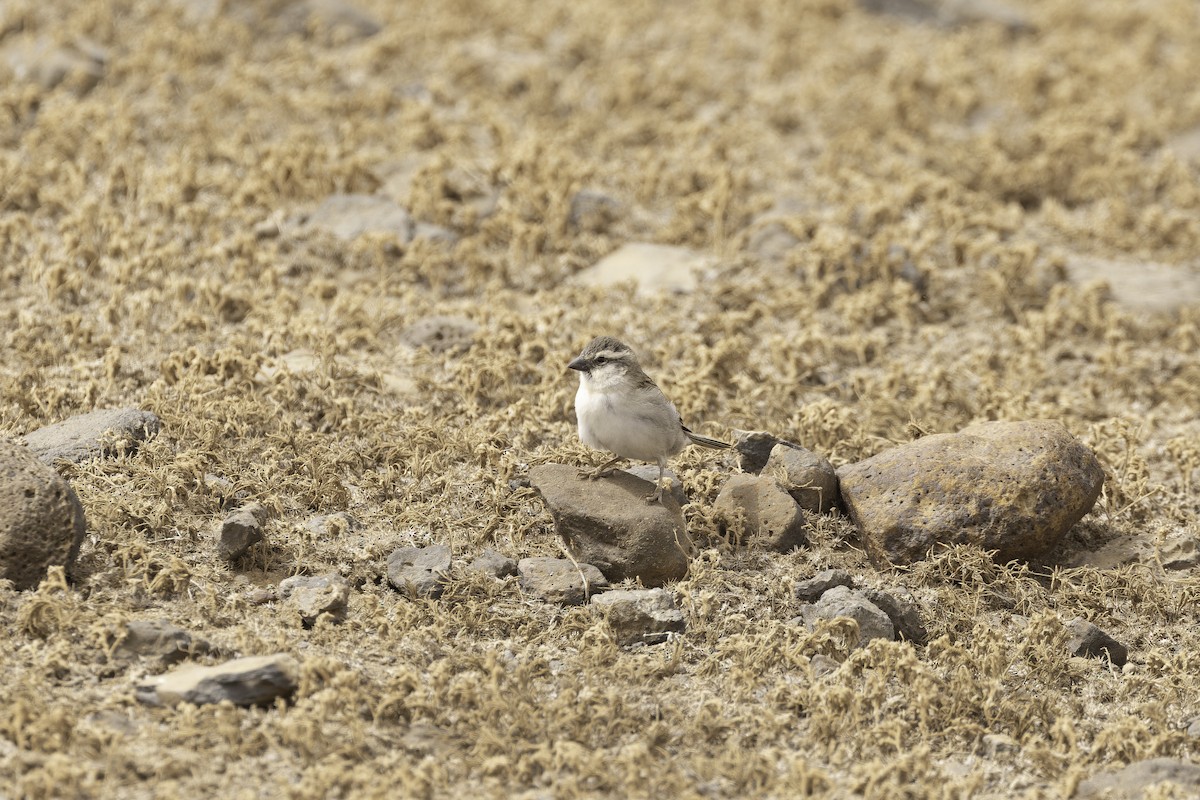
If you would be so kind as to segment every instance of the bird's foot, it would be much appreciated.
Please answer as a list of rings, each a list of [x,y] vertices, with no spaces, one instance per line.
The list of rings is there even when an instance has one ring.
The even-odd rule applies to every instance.
[[[648,505],[652,505],[656,503],[662,505],[662,498],[663,488],[661,483],[657,485],[656,491],[645,497],[645,501]]]
[[[579,477],[589,481],[594,480],[611,475],[615,471],[610,467],[602,467],[592,470],[578,469]]]

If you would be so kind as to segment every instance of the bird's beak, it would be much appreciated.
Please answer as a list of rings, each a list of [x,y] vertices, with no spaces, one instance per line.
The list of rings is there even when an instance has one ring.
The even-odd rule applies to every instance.
[[[580,371],[586,371],[588,365],[586,360],[582,356],[578,356],[568,363],[567,368]]]

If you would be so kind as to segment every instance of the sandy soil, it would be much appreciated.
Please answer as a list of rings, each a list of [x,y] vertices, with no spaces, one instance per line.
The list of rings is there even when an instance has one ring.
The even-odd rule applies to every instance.
[[[16,436],[95,407],[140,406],[161,416],[163,433],[135,454],[64,470],[88,511],[88,532],[73,583],[0,593],[0,794],[15,797],[664,797],[1065,798],[1090,774],[1144,758],[1200,756],[1187,726],[1200,712],[1199,572],[1163,569],[1163,551],[1199,541],[1200,388],[1200,204],[1200,13],[1193,1],[960,3],[938,16],[875,13],[849,0],[667,3],[515,2],[172,2],[17,0],[0,6],[0,434]],[[1057,418],[1098,453],[1108,474],[1103,497],[1050,564],[1000,566],[964,547],[896,575],[873,571],[844,517],[815,520],[812,547],[785,556],[739,552],[720,539],[709,512],[733,459],[695,450],[676,458],[700,555],[674,590],[689,629],[670,644],[622,650],[592,609],[547,606],[507,584],[456,574],[440,601],[409,599],[383,581],[386,555],[400,544],[448,543],[461,561],[491,546],[513,557],[561,554],[549,516],[531,490],[509,486],[536,462],[599,463],[575,437],[567,359],[599,332],[625,337],[699,432],[767,428],[846,464],[918,435],[988,419]],[[158,665],[115,661],[109,645],[128,619],[168,618],[231,655],[291,652],[303,666],[294,701],[266,708],[141,706],[132,688]],[[869,583],[905,583],[925,607],[931,644],[879,643],[850,654],[843,628],[797,626],[793,583],[835,565]],[[712,259],[711,272],[686,294],[642,295],[627,286],[578,286],[572,276],[635,240],[690,247]],[[253,591],[291,574],[343,573],[355,587],[346,621],[306,628],[283,605],[252,603]],[[412,242],[385,232],[338,239],[308,215],[338,192],[389,198],[426,226]],[[271,508],[266,541],[235,567],[218,560],[212,531],[232,490]],[[1130,647],[1125,670],[1062,652],[1063,620],[1087,616]],[[463,348],[413,347],[410,326],[434,314],[461,315],[479,326]],[[342,510],[363,529],[315,537],[303,522]],[[614,201],[596,223],[578,213],[584,189]],[[811,669],[817,653],[843,663],[823,677]]]

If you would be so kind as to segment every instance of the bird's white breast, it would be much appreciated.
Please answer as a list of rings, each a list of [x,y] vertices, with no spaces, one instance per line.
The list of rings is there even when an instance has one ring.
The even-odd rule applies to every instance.
[[[596,449],[609,451],[621,457],[652,462],[680,451],[687,443],[673,406],[654,390],[656,398],[622,384],[597,386],[597,382],[584,376],[577,391],[575,403],[580,438],[585,444]]]

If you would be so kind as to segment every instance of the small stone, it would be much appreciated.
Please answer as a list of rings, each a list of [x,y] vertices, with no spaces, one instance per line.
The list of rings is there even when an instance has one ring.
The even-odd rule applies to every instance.
[[[431,545],[426,547],[407,546],[398,548],[391,553],[387,561],[387,577],[390,584],[399,591],[407,592],[416,597],[438,598],[442,594],[451,564],[451,551],[447,545]]]
[[[814,678],[821,678],[836,671],[840,667],[840,663],[831,657],[822,653],[817,653],[810,658],[810,665]]]
[[[765,431],[749,431],[735,430],[733,446],[738,456],[739,466],[744,473],[759,474],[764,469],[774,448],[779,444],[792,445],[792,443],[786,442]]]
[[[240,558],[255,544],[263,540],[263,523],[267,516],[266,510],[260,503],[250,503],[226,516],[221,522],[218,543],[218,555],[229,563]]]
[[[165,665],[171,665],[183,660],[191,655],[206,653],[210,649],[207,642],[193,638],[189,632],[172,624],[163,618],[152,620],[134,620],[127,623],[121,639],[113,654],[124,659],[132,659],[144,656],[150,657]]]
[[[278,600],[278,592],[277,587],[271,586],[266,587],[257,587],[246,592],[244,596],[245,601],[252,605],[265,605]]]
[[[1100,773],[1080,783],[1073,796],[1074,800],[1141,800],[1149,796],[1147,790],[1154,786],[1160,786],[1160,792],[1153,797],[1200,797],[1200,766],[1177,759],[1163,757],[1137,762],[1115,771]],[[1180,794],[1165,794],[1163,783],[1179,790]]]
[[[335,512],[331,514],[314,516],[305,521],[304,528],[309,534],[323,539],[336,538],[361,529],[362,525],[356,518],[346,512]]]
[[[764,475],[737,474],[730,477],[720,491],[714,505],[714,510],[722,535],[736,535],[739,531],[745,538],[740,543],[759,548],[781,552],[788,552],[807,543],[806,532],[807,524],[798,505],[774,477]]]
[[[165,674],[152,677],[134,689],[138,701],[151,705],[172,706],[184,702],[200,705],[227,701],[239,706],[263,705],[273,702],[276,698],[290,696],[298,686],[299,663],[287,653],[263,656],[240,658],[215,666],[185,665]]]
[[[614,590],[593,597],[591,604],[605,613],[619,645],[626,646],[637,643],[656,644],[667,640],[669,634],[683,632],[685,625],[683,614],[676,606],[673,596],[664,588],[633,590]]]
[[[825,513],[834,507],[839,499],[836,471],[825,457],[808,450],[788,443],[779,443],[772,448],[762,472],[775,476],[802,509],[815,513]]]
[[[412,235],[414,241],[421,240],[448,246],[452,246],[458,242],[459,238],[458,234],[446,227],[425,222],[417,221]]]
[[[989,757],[994,758],[1000,755],[1017,752],[1019,749],[1019,743],[1012,737],[1006,734],[993,733],[982,736],[981,747],[983,754]]]
[[[607,589],[610,583],[594,565],[584,563],[576,564],[566,559],[544,558],[524,558],[517,564],[522,589],[548,602],[564,605],[582,605],[590,595]]]
[[[74,416],[64,421],[43,427],[23,436],[24,443],[45,463],[52,465],[59,461],[78,463],[91,459],[135,452],[141,444],[159,433],[161,425],[159,418],[153,413],[132,408],[100,410]]]
[[[912,592],[903,587],[890,587],[882,590],[868,589],[863,590],[864,596],[887,615],[892,622],[898,637],[917,645],[924,645],[928,637],[928,633],[922,622],[918,602]]]
[[[517,565],[514,560],[490,548],[485,550],[467,565],[467,571],[482,573],[498,579],[502,579],[517,574]]]
[[[344,0],[297,0],[293,5],[289,22],[295,33],[308,34],[319,31],[326,40],[334,40],[340,35],[355,39],[368,38],[377,34],[382,28],[381,24],[373,17]]]
[[[389,198],[374,195],[336,194],[328,197],[310,213],[304,223],[304,227],[329,233],[342,240],[352,240],[364,234],[380,234],[393,236],[402,243],[408,243],[413,237],[414,225],[408,212]]]
[[[477,324],[467,318],[459,316],[436,315],[423,318],[408,326],[400,335],[400,340],[412,348],[424,348],[434,353],[452,352],[457,353],[465,352],[473,343],[474,337],[479,328]]]
[[[671,468],[663,471],[664,486],[669,479],[670,485],[668,491],[680,507],[687,505],[689,501],[677,474]],[[643,464],[629,467],[623,470],[625,472],[652,484],[658,479],[658,465]]]
[[[1091,509],[1099,494],[1105,473],[1093,452],[1067,432],[1061,423],[1049,421],[979,423],[954,434],[934,434],[890,449],[864,461],[838,469],[841,497],[861,535],[868,555],[877,567],[908,564],[924,559],[933,547],[971,543],[995,553],[997,562],[1035,558],[1058,544],[1070,528]]]
[[[821,572],[811,578],[798,582],[795,587],[794,592],[797,599],[806,602],[815,602],[828,590],[837,586],[853,587],[854,583],[853,579],[846,571],[839,569],[829,569]]]
[[[341,621],[345,616],[350,595],[350,586],[344,578],[335,574],[315,576],[295,576],[282,580],[279,585],[279,596],[290,606],[298,612],[305,627],[312,626],[322,614],[327,614],[335,621]]]
[[[1127,648],[1095,625],[1081,618],[1076,618],[1065,625],[1069,637],[1066,646],[1067,650],[1071,655],[1081,657],[1107,658],[1112,664],[1119,667],[1127,662]]]
[[[699,285],[700,279],[713,263],[711,257],[683,247],[638,242],[626,244],[596,263],[573,276],[572,283],[592,287],[609,287],[629,283],[633,283],[642,294],[667,293],[689,293]]]
[[[647,503],[645,498],[654,491],[653,484],[624,471],[617,471],[604,478],[591,481],[580,476],[578,468],[559,464],[533,466],[529,474],[531,483],[541,495],[552,515],[556,529],[572,556],[581,562],[594,565],[612,582],[636,577],[646,586],[655,587],[683,577],[687,571],[691,544],[680,508],[671,493],[664,493],[662,503]]]
[[[571,199],[569,215],[569,223],[575,230],[592,233],[605,233],[619,217],[622,205],[611,197],[600,192],[585,189],[577,192]]]
[[[819,620],[829,620],[846,617],[855,620],[859,627],[858,640],[854,647],[863,647],[871,640],[879,638],[891,641],[895,638],[895,630],[887,614],[873,604],[861,593],[844,586],[837,586],[826,591],[816,603],[804,607],[800,613],[805,623],[811,630]]]
[[[0,579],[8,579],[17,590],[34,589],[46,576],[48,568],[61,565],[69,575],[74,565],[87,528],[84,511],[77,496],[66,480],[36,456],[30,449],[15,442],[0,440]]]

